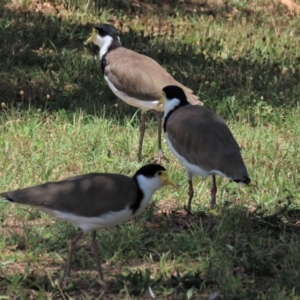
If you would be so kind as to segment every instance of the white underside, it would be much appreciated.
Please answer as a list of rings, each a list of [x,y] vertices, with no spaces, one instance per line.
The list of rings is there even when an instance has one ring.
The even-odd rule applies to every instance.
[[[196,165],[190,163],[182,156],[176,151],[169,140],[168,135],[169,134],[165,133],[166,139],[169,146],[171,150],[176,157],[185,167],[188,174],[189,179],[193,179],[191,178],[195,175],[198,175],[202,177],[206,177],[212,175],[219,175],[224,177],[228,177],[223,173],[217,170],[213,170],[207,171]]]
[[[123,92],[115,88],[115,87],[106,75],[104,77],[108,84],[110,88],[116,96],[122,100],[126,103],[132,106],[140,108],[144,111],[150,110],[163,111],[163,105],[157,106],[158,100],[148,101],[143,100],[139,100],[135,98],[130,97]]]
[[[124,210],[116,212],[110,212],[106,214],[99,217],[89,217],[79,216],[71,213],[58,211],[56,210],[52,210],[42,207],[37,207],[42,211],[57,219],[69,222],[75,226],[81,228],[83,232],[86,232],[92,230],[108,228],[117,225],[121,224],[133,217],[132,210],[128,207]],[[140,208],[134,215],[134,216],[138,215],[143,209],[142,204]]]
[[[54,210],[39,206],[38,207],[40,210],[60,220],[68,221],[72,224],[81,228],[83,232],[87,232],[87,231],[110,227],[121,224],[125,222],[135,216],[139,215],[146,207],[149,203],[154,192],[161,187],[161,182],[160,178],[156,177],[152,178],[146,178],[142,175],[138,175],[137,180],[139,185],[143,191],[144,197],[141,202],[139,208],[133,213],[132,209],[130,209],[129,205],[125,207],[122,211],[111,211],[107,213],[97,217],[86,217],[77,215],[69,212],[65,212]]]
[[[81,228],[83,232],[87,232],[87,231],[110,227],[121,224],[125,222],[135,216],[139,215],[146,207],[149,203],[154,193],[164,185],[160,176],[156,175],[152,177],[147,177],[139,173],[136,178],[137,183],[143,193],[143,197],[138,208],[134,213],[130,207],[131,204],[128,204],[123,210],[119,211],[109,211],[106,213],[98,216],[92,217],[87,217],[78,215],[71,212],[66,212],[55,210],[41,206],[35,206],[37,208],[53,217],[70,223]],[[123,196],[126,198],[126,195]]]

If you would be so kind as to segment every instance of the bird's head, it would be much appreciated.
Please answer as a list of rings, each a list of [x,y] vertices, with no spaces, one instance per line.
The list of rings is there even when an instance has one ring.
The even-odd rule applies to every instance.
[[[170,85],[165,87],[162,89],[162,95],[157,105],[159,105],[163,104],[165,112],[168,111],[172,110],[176,107],[183,106],[189,104],[189,103],[185,94],[182,88],[178,86],[174,85]]]
[[[99,24],[95,26],[94,27],[90,36],[86,41],[84,44],[86,45],[90,43],[93,43],[98,46],[103,53],[103,54],[106,53],[109,48],[110,47],[114,44],[115,47],[121,46],[119,35],[119,34],[115,27],[111,25],[107,24]]]

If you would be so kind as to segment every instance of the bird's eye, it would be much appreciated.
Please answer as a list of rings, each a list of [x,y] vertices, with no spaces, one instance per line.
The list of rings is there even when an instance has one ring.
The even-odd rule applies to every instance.
[[[160,171],[157,173],[160,177],[162,174],[162,172]]]

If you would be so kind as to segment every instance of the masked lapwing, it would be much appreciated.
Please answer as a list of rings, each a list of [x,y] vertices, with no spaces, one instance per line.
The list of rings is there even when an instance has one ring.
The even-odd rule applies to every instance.
[[[238,183],[250,184],[250,179],[246,167],[243,161],[239,147],[230,130],[222,119],[212,112],[200,106],[194,106],[190,105],[182,88],[178,86],[165,86],[162,91],[162,96],[159,103],[164,105],[164,109],[163,128],[168,145],[173,153],[181,163],[185,166],[187,173],[189,188],[189,198],[187,210],[187,214],[190,215],[192,197],[194,193],[192,179],[195,174],[203,177],[212,176],[213,184],[211,191],[211,201],[210,206],[213,210],[216,200],[216,194],[217,190],[216,181],[216,175],[226,177]]]
[[[197,96],[193,94],[191,90],[178,82],[161,66],[154,60],[149,57],[130,50],[121,46],[121,44],[118,31],[113,26],[106,24],[99,24],[94,27],[91,35],[85,43],[87,44],[92,42],[100,48],[99,57],[100,55],[101,66],[105,79],[113,93],[122,100],[128,104],[141,109],[140,135],[138,153],[138,160],[141,161],[142,147],[145,129],[145,112],[152,109],[155,113],[158,121],[158,164],[163,156],[161,144],[161,111],[163,111],[163,106],[157,106],[161,93],[162,88],[167,85],[178,85],[183,89],[189,102],[194,105],[202,105]]]
[[[172,183],[165,168],[156,164],[149,164],[140,168],[132,178],[121,174],[105,173],[93,173],[76,176],[60,181],[47,183],[27,188],[1,193],[1,196],[8,201],[20,204],[30,205],[60,220],[68,221],[82,230],[79,233],[71,242],[69,246],[69,251],[66,275],[69,278],[72,262],[72,255],[80,238],[88,231],[92,231],[92,239],[91,246],[95,260],[96,265],[101,281],[103,277],[102,269],[99,261],[96,238],[96,230],[109,227],[120,224],[141,213],[146,207],[155,191],[167,184]]]

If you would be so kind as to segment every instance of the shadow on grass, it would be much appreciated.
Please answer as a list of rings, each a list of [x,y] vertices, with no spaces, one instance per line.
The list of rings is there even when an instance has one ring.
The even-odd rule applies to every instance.
[[[127,115],[132,116],[136,109],[126,105],[115,97],[108,87],[103,78],[97,53],[97,47],[84,48],[83,42],[89,35],[92,27],[90,23],[83,24],[76,21],[65,21],[57,15],[46,15],[41,13],[19,9],[7,8],[1,1],[0,41],[2,48],[0,54],[0,90],[1,100],[7,107],[14,106],[26,110],[28,106],[51,110],[65,109],[72,112],[82,110],[89,114],[101,114],[104,108],[107,116],[119,119]],[[205,105],[215,110],[220,106],[226,107],[221,113],[225,116],[233,115],[241,108],[250,106],[262,99],[273,107],[285,105],[293,108],[299,100],[299,91],[300,73],[296,64],[291,66],[290,58],[286,57],[271,62],[266,54],[257,51],[256,56],[266,55],[262,61],[256,60],[253,53],[248,57],[220,59],[212,53],[222,53],[223,49],[220,41],[210,38],[204,33],[199,41],[200,45],[195,53],[195,46],[179,41],[169,42],[168,38],[172,33],[160,32],[161,40],[153,34],[147,35],[144,30],[138,31],[129,27],[129,31],[121,32],[121,40],[124,46],[151,57],[163,65],[179,81],[192,89],[198,94]],[[281,72],[284,66],[295,67],[293,72]],[[194,30],[192,25],[186,30]],[[295,61],[300,62],[300,55]]]
[[[228,1],[220,0],[219,1],[209,0],[204,1],[200,0],[183,1],[177,0],[112,0],[93,0],[93,6],[94,12],[100,14],[103,9],[121,11],[125,14],[132,16],[137,14],[142,15],[161,14],[166,16],[175,17],[179,15],[193,16],[197,15],[212,16],[219,19],[227,19],[237,15],[253,18],[254,11],[256,14],[255,18],[264,22],[263,17],[263,10],[266,9],[275,14],[285,14],[287,10],[280,9],[280,5],[271,5],[266,0],[266,3],[248,3],[245,2],[241,4]],[[47,2],[52,3],[53,6],[57,6],[57,0],[48,0]],[[79,1],[74,1],[72,5],[76,8]],[[64,7],[68,7],[66,3]]]
[[[172,241],[163,238],[164,244],[169,246],[169,251],[173,252],[175,257],[180,254],[195,254],[193,263],[197,271],[201,268],[202,280],[211,284],[224,295],[225,299],[253,299],[270,292],[275,286],[281,291],[294,289],[295,295],[300,295],[300,289],[297,283],[298,272],[300,265],[300,260],[297,255],[300,229],[299,223],[300,209],[289,208],[291,204],[288,200],[286,204],[280,203],[277,211],[270,215],[265,211],[258,209],[252,212],[240,206],[231,207],[223,210],[222,215],[214,218],[216,225],[210,230],[207,226],[207,215],[200,211],[195,213],[190,220],[190,226],[183,231],[182,226],[185,219],[185,213],[174,211],[164,214],[154,215],[149,226],[161,231],[167,230],[173,233]],[[230,286],[230,276],[237,285],[241,281],[241,289],[232,290]],[[203,269],[203,262],[207,259],[207,265]],[[202,274],[206,274],[205,279]]]
[[[133,296],[149,297],[148,286],[156,293],[163,296],[166,292],[171,295],[186,295],[192,287],[194,296],[200,296],[216,290],[226,299],[260,299],[262,295],[278,292],[293,291],[294,295],[300,295],[300,288],[298,282],[300,263],[299,253],[300,249],[298,236],[300,231],[298,223],[300,213],[299,209],[290,209],[288,203],[271,215],[265,216],[263,212],[257,210],[250,213],[245,207],[235,206],[225,209],[220,216],[215,217],[215,226],[209,231],[206,225],[207,216],[202,212],[197,212],[190,218],[190,226],[183,229],[181,225],[185,219],[185,215],[182,211],[157,212],[149,216],[143,225],[142,233],[139,237],[139,244],[123,242],[122,230],[132,231],[134,240],[135,228],[123,226],[110,231],[110,233],[104,232],[99,240],[107,245],[98,255],[102,256],[113,256],[115,252],[127,261],[122,263],[123,267],[105,266],[105,276],[107,287],[106,296],[110,296],[127,293]],[[11,296],[21,292],[25,296],[50,293],[56,299],[60,299],[62,292],[74,297],[83,293],[91,297],[99,296],[103,289],[98,282],[91,253],[88,245],[80,245],[76,251],[72,267],[71,284],[67,289],[62,289],[59,281],[62,277],[65,266],[65,262],[43,262],[43,266],[36,272],[28,265],[23,272],[18,269],[12,274],[6,270],[6,276],[1,275],[0,291]],[[39,245],[49,251],[49,240],[39,239]],[[136,257],[132,260],[125,259],[128,253],[136,252]],[[57,252],[62,250],[59,242],[52,250]],[[13,292],[12,286],[19,288]],[[149,257],[148,253],[152,254],[150,260],[145,257]]]
[[[105,8],[119,11],[121,10],[125,13],[133,16],[137,14],[159,14],[164,15],[167,17],[175,17],[184,15],[193,17],[196,16],[212,16],[219,20],[227,20],[234,17],[240,17],[252,19],[255,18],[258,22],[263,24],[265,21],[265,10],[275,15],[283,15],[287,13],[287,10],[279,4],[271,3],[267,1],[260,1],[260,3],[249,1],[241,1],[241,3],[233,1],[219,0],[218,1],[212,0],[163,0],[94,0],[95,6],[98,10]]]

